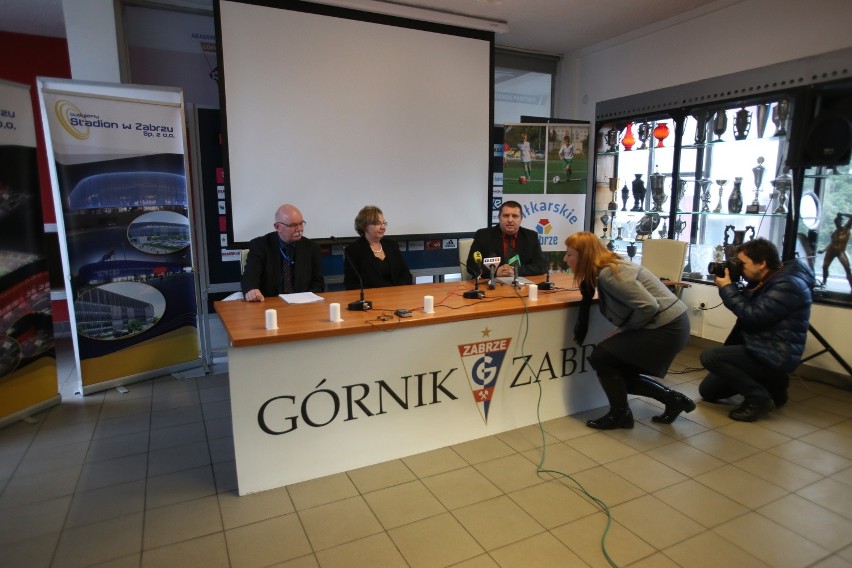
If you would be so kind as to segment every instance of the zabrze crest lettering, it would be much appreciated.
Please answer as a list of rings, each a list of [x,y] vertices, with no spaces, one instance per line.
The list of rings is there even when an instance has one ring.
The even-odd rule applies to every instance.
[[[458,345],[459,352],[469,381],[474,401],[486,424],[490,407],[500,370],[511,341],[511,338],[503,338]]]

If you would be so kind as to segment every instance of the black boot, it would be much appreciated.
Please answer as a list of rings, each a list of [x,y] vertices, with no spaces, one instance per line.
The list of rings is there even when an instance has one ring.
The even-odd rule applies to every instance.
[[[681,412],[692,412],[696,407],[695,403],[690,399],[681,393],[665,387],[656,381],[644,375],[638,375],[632,386],[631,393],[655,399],[665,404],[665,410],[661,415],[653,416],[651,420],[658,423],[671,424]]]
[[[619,375],[615,374],[611,375],[598,373],[598,379],[606,395],[610,405],[610,411],[605,415],[597,419],[587,421],[587,426],[592,428],[599,429],[634,428],[634,421],[632,413],[627,402],[627,389],[624,381]]]
[[[738,421],[751,422],[756,420],[762,415],[767,413],[773,409],[774,405],[771,397],[761,399],[745,400],[739,405],[729,412],[729,418]]]

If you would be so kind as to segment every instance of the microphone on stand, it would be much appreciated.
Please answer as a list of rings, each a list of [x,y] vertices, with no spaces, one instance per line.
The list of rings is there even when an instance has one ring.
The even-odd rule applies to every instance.
[[[510,259],[506,262],[513,268],[513,276],[512,287],[518,288],[519,286],[518,275],[520,263],[520,259],[518,255],[514,254],[514,250],[510,250],[507,255]]]
[[[538,285],[539,290],[551,290],[555,287],[554,283],[550,281],[550,265],[546,272],[546,280]]]
[[[490,257],[483,260],[483,264],[490,269],[490,278],[488,284],[488,289],[494,290],[496,286],[496,271],[501,261],[501,257]]]
[[[474,289],[463,292],[463,297],[467,299],[481,299],[485,296],[484,291],[478,289],[479,279],[482,273],[482,263],[483,259],[482,254],[478,251],[474,251],[472,255],[477,267],[477,272],[474,277]]]
[[[360,286],[360,299],[349,303],[347,309],[351,311],[366,311],[372,309],[372,302],[364,299],[364,288],[363,281],[357,269],[354,264],[346,253],[346,249],[344,246],[342,250],[345,261],[349,263],[349,265],[358,278]],[[337,239],[333,236],[331,236],[332,243],[336,243]]]

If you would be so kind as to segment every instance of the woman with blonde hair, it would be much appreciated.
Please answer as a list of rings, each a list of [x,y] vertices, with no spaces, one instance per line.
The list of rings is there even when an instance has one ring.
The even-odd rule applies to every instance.
[[[663,377],[675,356],[688,342],[690,329],[686,306],[655,276],[646,269],[606,249],[598,237],[589,232],[579,232],[567,237],[565,261],[574,274],[575,283],[580,286],[583,299],[574,332],[577,343],[583,344],[588,324],[588,315],[594,294],[597,288],[600,312],[617,328],[615,332],[595,346],[589,360],[609,401],[610,409],[605,416],[586,422],[589,427],[599,429],[632,428],[635,422],[626,398],[628,394],[650,397],[663,403],[666,407],[663,413],[651,419],[656,422],[670,424],[682,412],[690,412],[695,409],[695,403],[683,394],[665,387],[651,377]]]

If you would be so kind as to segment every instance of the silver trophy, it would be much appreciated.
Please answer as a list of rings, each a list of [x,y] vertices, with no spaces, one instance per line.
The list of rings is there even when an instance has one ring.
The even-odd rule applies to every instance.
[[[663,205],[667,199],[664,187],[665,179],[665,175],[656,171],[650,177],[651,195],[653,203],[652,208],[653,211],[663,211]]]
[[[753,168],[752,169],[754,177],[755,187],[754,199],[750,205],[746,209],[746,213],[760,213],[759,195],[761,188],[765,168],[763,165],[764,159],[762,156],[757,158],[758,165]]]
[[[602,235],[601,239],[606,239],[607,237],[608,225],[611,219],[610,215],[606,212],[599,218],[603,226]]]
[[[722,213],[722,201],[724,186],[728,181],[724,179],[719,179],[715,181],[719,188],[719,200],[717,205],[713,211],[715,213]]]
[[[710,212],[709,202],[711,198],[710,191],[710,187],[712,183],[711,179],[705,178],[696,181],[700,188],[700,193],[702,204],[701,212]]]
[[[734,123],[734,138],[737,140],[745,140],[749,133],[752,121],[752,114],[744,107],[736,112]]]
[[[606,208],[611,211],[617,211],[618,207],[617,201],[617,197],[619,181],[619,177],[613,177],[609,179],[609,188],[611,192],[611,200]]]
[[[705,109],[697,110],[690,116],[696,121],[695,142],[696,145],[704,144],[706,142],[707,132],[707,126],[711,118],[711,114],[709,110]]]
[[[773,212],[775,214],[786,214],[787,210],[786,203],[788,194],[792,194],[792,188],[793,182],[792,177],[789,173],[788,168],[785,167],[782,174],[770,182],[774,187],[778,202],[777,206]]]
[[[787,132],[786,127],[786,123],[790,113],[791,107],[789,100],[785,98],[781,98],[772,110],[772,120],[776,127],[775,136],[786,136]]]
[[[644,122],[638,126],[638,138],[641,143],[641,147],[638,149],[647,149],[646,143],[650,136],[652,131],[650,123]]]
[[[715,118],[713,122],[713,132],[718,138],[712,142],[718,142],[722,141],[721,136],[726,132],[727,126],[727,115],[724,109],[720,109],[716,114]]]
[[[769,112],[770,104],[757,104],[757,133],[759,138],[763,138],[769,117]]]
[[[608,147],[606,151],[613,153],[617,151],[618,137],[618,132],[614,127],[606,132],[605,141]]]
[[[688,180],[682,179],[678,179],[677,200],[677,210],[681,211],[680,204],[684,197],[685,197],[687,184],[689,183]]]

